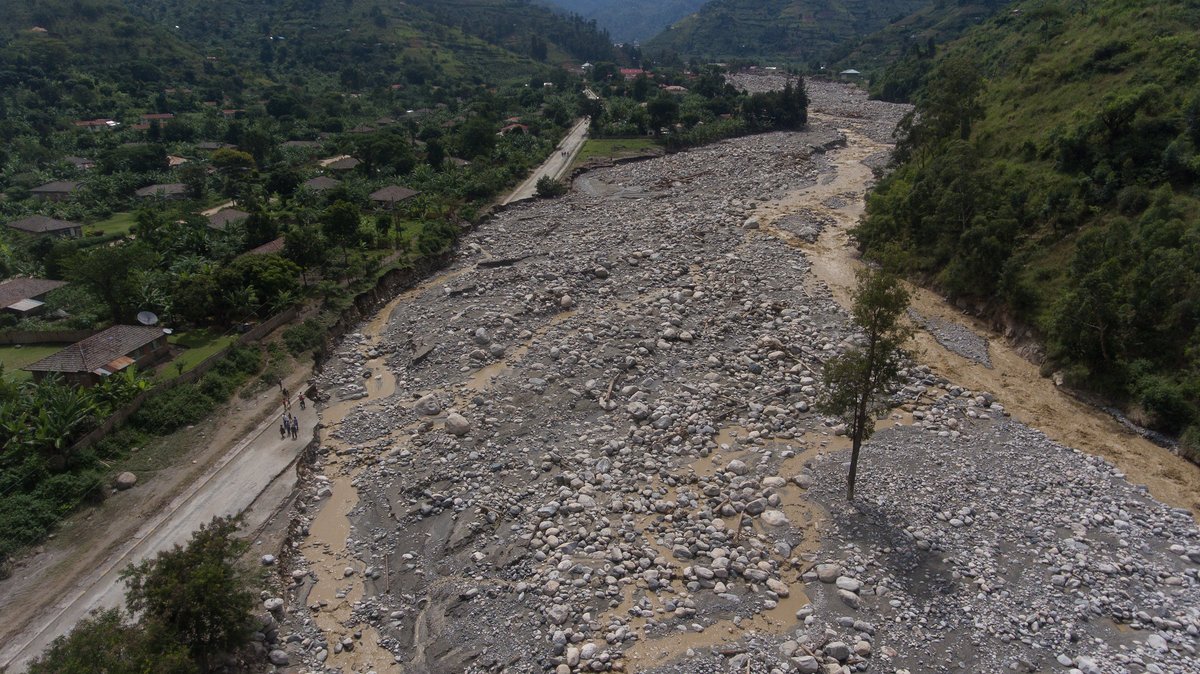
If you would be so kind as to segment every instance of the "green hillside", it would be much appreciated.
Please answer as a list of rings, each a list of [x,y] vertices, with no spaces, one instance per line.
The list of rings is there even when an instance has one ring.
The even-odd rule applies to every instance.
[[[370,0],[287,0],[283,2],[192,0],[125,0],[135,13],[162,27],[176,27],[177,34],[190,43],[223,52],[277,76],[316,71],[337,75],[348,88],[382,86],[397,82],[423,84],[429,81],[497,82],[546,73],[546,65],[570,61],[612,59],[613,53],[607,37],[582,20],[559,16],[549,10],[517,0],[492,0],[468,3],[458,0],[383,3]]]
[[[876,31],[893,21],[904,17],[928,4],[928,0],[712,0],[696,13],[682,19],[644,45],[647,53],[675,53],[682,56],[712,59],[768,58],[790,63],[819,65],[835,50]]]
[[[70,3],[52,0],[37,3],[17,0],[0,0],[0,60],[5,86],[24,86],[36,89],[74,73],[104,79],[130,92],[160,81],[196,81],[215,75],[217,69],[205,65],[204,57],[164,28],[154,26],[134,16],[117,0],[77,0]],[[64,93],[86,100],[81,88],[91,86],[91,82],[67,79]]]
[[[1173,433],[1196,423],[1200,393],[1200,92],[1200,8],[1195,3],[1103,0],[1085,3],[1019,1],[942,51],[917,98],[919,112],[898,148],[899,169],[880,184],[870,200],[867,219],[858,235],[868,254],[930,281],[952,296],[985,302],[991,312],[1031,324],[1046,343],[1051,367],[1064,369],[1068,382],[1122,401],[1140,421]],[[1200,434],[1192,425],[1192,446]]]
[[[969,29],[982,23],[1009,4],[1011,0],[976,0],[969,2],[957,0],[937,0],[867,36],[855,44],[848,44],[831,55],[832,69],[836,71],[851,68],[861,71],[870,79],[872,95],[883,100],[906,102],[915,91],[936,54],[937,46],[960,37]]]
[[[678,20],[696,11],[705,4],[705,0],[658,0],[654,2],[644,2],[640,0],[550,0],[549,4],[589,20],[595,20],[598,25],[609,32],[617,42],[638,42],[647,40],[657,35]]]

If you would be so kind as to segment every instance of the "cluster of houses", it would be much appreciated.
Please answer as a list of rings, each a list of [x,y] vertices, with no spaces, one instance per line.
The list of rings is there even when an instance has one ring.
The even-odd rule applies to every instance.
[[[114,325],[22,368],[31,373],[36,382],[51,376],[59,376],[68,383],[81,386],[90,386],[99,382],[103,377],[135,365],[141,368],[151,367],[168,354],[166,334],[162,328],[149,326]],[[0,282],[0,310],[22,316],[32,315],[43,309],[46,294],[55,289],[65,286],[67,282],[34,278],[18,278]]]
[[[129,367],[149,368],[163,360],[170,353],[163,328],[140,325],[114,325],[23,368],[37,381],[54,375],[73,385],[88,386],[96,384],[104,377]],[[44,311],[46,294],[67,284],[62,281],[33,278],[16,278],[0,282],[0,310],[21,317],[32,316]],[[32,215],[5,223],[10,228],[29,236],[46,237],[82,237],[82,224],[40,215]],[[377,208],[391,210],[420,193],[394,183],[377,190],[368,196]],[[52,201],[64,200],[75,195],[82,184],[76,181],[55,181],[30,190],[33,195]],[[136,191],[136,197],[174,200],[187,198],[187,186],[181,183],[149,185]],[[208,226],[216,230],[223,230],[250,217],[246,211],[229,207],[207,212]],[[360,165],[360,161],[348,154],[317,161],[317,165],[326,173],[336,175],[351,171]],[[338,187],[342,181],[324,173],[303,183],[304,188],[319,193]],[[243,254],[248,255],[280,253],[284,246],[284,238],[280,237]],[[120,125],[112,120],[86,120],[76,124],[88,129],[109,129]],[[289,141],[283,145],[288,148],[315,150],[320,148],[320,143],[313,141]],[[83,158],[71,157],[66,160],[83,171],[94,167],[94,162]],[[167,123],[172,117],[168,115],[147,116],[148,123]],[[197,149],[218,149],[231,146],[221,143],[201,143]]]

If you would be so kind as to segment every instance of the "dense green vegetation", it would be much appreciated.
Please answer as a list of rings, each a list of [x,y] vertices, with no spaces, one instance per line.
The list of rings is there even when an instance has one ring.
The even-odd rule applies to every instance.
[[[231,342],[240,328],[303,301],[318,305],[318,325],[331,325],[354,291],[388,266],[403,266],[450,248],[459,225],[549,154],[579,110],[577,87],[558,63],[620,58],[595,24],[512,0],[381,5],[364,1],[226,2],[84,0],[0,1],[0,192],[1,221],[37,214],[85,223],[83,239],[57,239],[0,228],[0,277],[27,275],[70,281],[47,297],[47,311],[33,318],[0,315],[0,326],[24,329],[89,329],[131,322],[139,311],[150,310],[181,335],[174,346],[191,347],[154,379],[171,379]],[[6,377],[0,395],[0,557],[40,540],[81,503],[104,496],[113,460],[121,460],[132,446],[202,419],[263,367],[259,349],[237,349],[199,380],[154,397],[116,434],[88,450],[75,451],[72,444],[130,398],[109,391],[120,379],[88,392],[52,383],[21,385]],[[63,200],[40,200],[30,189],[53,180],[79,181],[80,189]],[[249,217],[213,225],[200,211],[230,201]],[[371,201],[369,194],[394,184],[420,192],[400,202]],[[182,183],[185,191],[173,198],[136,196],[139,187]],[[359,165],[335,172],[314,160],[353,154]],[[496,134],[513,119],[520,120],[522,133]],[[317,175],[337,181],[314,188],[303,183]],[[247,254],[274,240],[274,253]],[[91,128],[77,122],[112,119]],[[311,338],[291,342],[314,348]]]
[[[829,70],[839,72],[844,69],[857,69],[869,79],[872,97],[895,102],[908,102],[919,86],[935,59],[938,45],[960,37],[966,30],[981,23],[1008,4],[1011,0],[975,0],[967,3],[957,0],[934,0],[906,16],[900,17],[856,43],[849,43],[831,53],[832,66]]]
[[[121,575],[128,587],[126,593],[127,613],[118,609],[102,610],[81,621],[70,633],[55,640],[43,655],[30,664],[29,674],[89,674],[94,672],[184,674],[211,672],[220,657],[234,654],[250,643],[253,631],[261,625],[252,613],[256,603],[250,574],[240,562],[249,545],[236,537],[238,521],[228,518],[216,518],[195,532],[186,546],[176,546],[126,569]]]
[[[0,376],[0,573],[2,577],[8,556],[23,547],[40,542],[65,517],[84,504],[100,502],[105,498],[111,462],[127,457],[131,448],[201,420],[222,404],[262,366],[262,356],[258,348],[236,348],[195,383],[179,385],[151,399],[131,418],[125,429],[84,450],[77,449],[73,443],[150,385],[132,370],[106,378],[100,385],[89,389],[74,387],[52,380],[12,384]]]
[[[645,43],[645,52],[654,55],[672,54],[710,59],[769,59],[776,62],[807,65],[814,72],[820,69],[834,51],[846,44],[880,29],[890,21],[903,17],[928,4],[928,0],[893,0],[889,2],[878,0],[714,0],[704,5],[699,11],[677,22],[667,30]]]
[[[724,69],[710,66],[695,72],[666,68],[650,73],[640,73],[631,79],[613,76],[615,65],[601,62],[593,70],[594,89],[602,94],[605,103],[582,101],[582,110],[591,116],[591,135],[600,138],[629,138],[650,134],[663,137],[668,148],[681,149],[749,133],[802,128],[807,122],[807,98],[802,79],[797,78],[782,91],[749,95],[726,83]]]
[[[582,115],[591,115],[595,135],[686,147],[738,134],[803,127],[808,116],[802,82],[782,93],[744,95],[725,84],[721,70],[664,69],[632,78],[619,72],[637,50],[616,51],[592,21],[562,16],[523,0],[419,1],[385,7],[365,0],[299,0],[286,3],[82,0],[48,0],[37,5],[0,0],[9,11],[0,29],[1,108],[14,122],[0,127],[0,216],[5,222],[35,214],[82,222],[86,236],[61,239],[0,228],[0,276],[27,275],[69,281],[46,297],[46,311],[35,317],[0,316],[0,326],[24,329],[98,329],[150,311],[175,332],[176,359],[146,379],[165,383],[221,349],[249,325],[304,302],[316,315],[286,332],[283,342],[295,356],[316,351],[352,297],[389,269],[414,267],[453,248],[461,223],[475,219],[499,193],[515,185],[553,150],[564,132]],[[101,387],[91,391],[4,380],[0,398],[0,557],[42,539],[62,516],[104,493],[111,468],[131,447],[201,420],[236,391],[271,380],[278,360],[254,348],[234,350],[196,382],[172,387],[150,399],[120,432],[83,451],[73,444],[128,400]],[[50,180],[77,180],[79,190],[59,200],[42,199],[30,190]],[[606,99],[600,102],[583,95],[584,82],[556,65],[595,61],[588,83]],[[201,213],[228,205],[242,215],[215,223]],[[95,119],[113,120],[92,128],[76,123]],[[558,193],[563,186],[546,183],[542,194]]]
[[[992,311],[1033,325],[1046,344],[1050,367],[1061,368],[1070,384],[1096,391],[1123,403],[1138,422],[1185,437],[1185,447],[1197,453],[1200,383],[1200,64],[1199,10],[1194,4],[1106,0],[1084,4],[1020,2],[944,49],[916,97],[918,114],[906,121],[897,155],[900,166],[877,187],[858,235],[867,254],[895,268],[927,279],[952,296],[986,302]]]
[[[599,26],[608,31],[615,40],[622,42],[644,41],[657,35],[678,20],[698,10],[705,4],[705,0],[658,0],[654,2],[643,2],[639,0],[550,0],[550,4],[590,20],[595,20]]]

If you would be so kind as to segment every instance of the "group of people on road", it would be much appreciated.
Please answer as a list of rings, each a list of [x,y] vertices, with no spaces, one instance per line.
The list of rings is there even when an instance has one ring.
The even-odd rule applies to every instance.
[[[283,397],[283,401],[284,415],[281,419],[280,428],[280,433],[281,441],[289,437],[293,440],[298,440],[299,436],[299,419],[291,413],[291,407],[292,403],[291,399],[290,392],[283,384],[282,380],[279,380],[278,385]],[[302,392],[295,397],[300,410],[306,409],[306,402],[304,393]]]
[[[293,415],[288,411],[281,419],[280,430],[281,440],[285,439],[290,436],[291,440],[298,440],[299,434],[299,423],[298,418]]]

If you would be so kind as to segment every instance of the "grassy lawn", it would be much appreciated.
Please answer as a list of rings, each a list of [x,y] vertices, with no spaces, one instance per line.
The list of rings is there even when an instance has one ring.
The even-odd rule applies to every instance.
[[[111,218],[84,226],[84,231],[85,235],[89,235],[93,232],[98,232],[103,235],[118,233],[123,234],[128,234],[131,228],[136,223],[136,214],[132,212],[115,213]]]
[[[174,334],[168,337],[168,344],[185,349],[181,354],[172,361],[160,367],[158,371],[158,379],[172,379],[183,372],[188,372],[201,362],[233,343],[237,338],[236,333],[224,334],[213,329],[208,328]],[[182,363],[182,371],[178,368]]]
[[[62,349],[67,344],[37,344],[18,347],[14,345],[0,346],[0,361],[4,368],[4,375],[7,379],[18,382],[27,380],[31,378],[31,374],[20,369],[22,367],[46,357]]]
[[[576,167],[593,158],[606,158],[615,159],[653,153],[660,151],[661,146],[654,138],[631,138],[627,139],[590,139],[586,140],[575,160]]]

